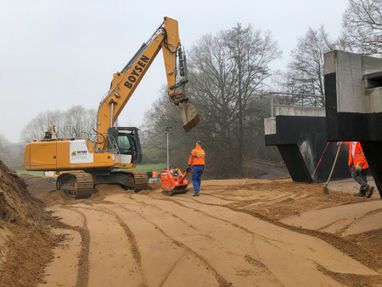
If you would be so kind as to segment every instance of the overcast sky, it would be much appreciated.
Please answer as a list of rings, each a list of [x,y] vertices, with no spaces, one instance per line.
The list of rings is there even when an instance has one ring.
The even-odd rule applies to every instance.
[[[181,40],[186,49],[192,47],[201,36],[231,27],[239,22],[245,25],[250,24],[256,29],[270,30],[283,53],[282,57],[272,65],[276,69],[284,70],[289,59],[290,51],[295,48],[298,38],[304,35],[308,27],[317,28],[322,24],[333,38],[337,38],[341,29],[342,15],[348,0],[235,0],[194,0],[190,1],[172,0],[147,0],[143,1],[111,0],[0,0],[0,134],[15,142],[20,140],[23,127],[35,116],[46,110],[65,110],[76,104],[96,109],[101,99],[108,90],[113,73],[122,69],[143,42],[147,40],[162,21],[163,16],[169,16],[178,20]],[[119,120],[120,125],[134,125],[139,127],[144,120],[144,113],[160,95],[160,89],[166,83],[162,55],[158,54],[156,59],[125,109]]]

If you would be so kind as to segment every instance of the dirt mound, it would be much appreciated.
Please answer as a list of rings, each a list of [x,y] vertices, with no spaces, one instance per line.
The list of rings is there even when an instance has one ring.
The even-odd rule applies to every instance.
[[[268,180],[254,182],[250,180],[246,182],[240,183],[236,186],[227,186],[221,187],[213,185],[214,193],[211,195],[236,201],[231,206],[237,209],[253,210],[274,220],[280,220],[286,217],[294,215],[298,216],[302,213],[308,210],[314,210],[361,202],[365,202],[364,198],[357,197],[338,191],[333,191],[328,195],[323,193],[322,184],[312,184],[296,183],[289,180]]]
[[[358,234],[347,236],[346,239],[353,242],[359,246],[363,249],[368,251],[369,254],[373,254],[378,262],[380,267],[381,265],[382,267],[382,256],[381,252],[382,248],[382,229],[377,229],[379,230],[373,230],[366,232]],[[381,270],[382,272],[382,268],[380,268]]]
[[[0,161],[0,218],[8,222],[22,224],[26,225],[33,224],[40,221],[43,214],[41,213],[42,203],[34,199],[28,192],[24,182],[17,174],[10,170]]]
[[[51,232],[49,226],[56,222],[54,218],[44,210],[44,206],[42,202],[32,197],[28,191],[24,182],[17,174],[10,170],[0,160],[0,236],[1,234],[0,247],[1,261],[0,268],[0,286],[34,286],[40,281],[43,276],[45,266],[52,258],[52,249],[58,240]]]

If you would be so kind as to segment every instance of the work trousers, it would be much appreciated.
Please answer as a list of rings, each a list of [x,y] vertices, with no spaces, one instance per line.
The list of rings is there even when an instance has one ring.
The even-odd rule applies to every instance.
[[[193,166],[192,167],[192,182],[194,190],[195,193],[199,193],[201,184],[201,180],[204,169],[204,166],[202,165],[195,165]]]
[[[360,191],[362,192],[366,192],[368,187],[367,180],[367,175],[368,169],[364,169],[360,171],[357,171],[354,167],[353,165],[349,166],[349,167],[352,178],[360,185]]]

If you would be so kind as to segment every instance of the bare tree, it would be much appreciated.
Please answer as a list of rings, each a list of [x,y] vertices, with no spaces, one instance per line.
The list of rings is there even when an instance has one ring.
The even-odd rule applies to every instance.
[[[65,136],[69,136],[74,133],[78,136],[81,136],[81,133],[85,132],[86,133],[92,133],[95,127],[96,123],[95,124],[96,118],[96,111],[92,109],[86,109],[81,106],[74,106],[62,114],[66,129],[64,132]]]
[[[370,55],[382,55],[382,0],[349,0],[348,6],[343,17],[343,33],[340,42],[342,47],[350,50],[359,52]]]
[[[30,121],[24,128],[22,132],[22,139],[25,141],[30,141],[34,139],[42,138],[44,136],[44,132],[46,131],[49,124],[53,124],[58,127],[65,126],[62,120],[63,116],[62,112],[58,111],[47,111],[39,114]]]
[[[60,111],[47,111],[39,114],[28,123],[23,130],[22,137],[24,141],[29,141],[43,137],[48,125],[52,124],[56,126],[59,137],[73,137],[77,135],[82,136],[81,132],[92,133],[92,129],[95,128],[96,116],[96,111],[91,109],[86,109],[81,106],[75,106],[64,112]]]
[[[166,159],[166,138],[165,131],[167,127],[171,127],[170,138],[170,154],[171,164],[180,167],[186,166],[188,153],[192,149],[195,142],[197,128],[187,133],[184,132],[181,119],[179,115],[180,110],[169,101],[167,97],[167,92],[165,88],[161,92],[163,96],[154,103],[149,111],[145,115],[145,120],[143,129],[140,133],[141,140],[143,151],[143,161],[150,163],[165,163]]]
[[[285,85],[287,91],[291,93],[311,95],[324,95],[324,75],[323,70],[324,54],[329,51],[335,49],[335,44],[329,38],[323,27],[321,25],[320,29],[316,30],[309,28],[305,36],[298,40],[297,48],[292,51],[291,55],[292,59],[288,66]],[[311,97],[307,96],[306,98],[307,104],[311,104],[316,105],[317,97]],[[324,104],[322,101],[320,105]]]
[[[254,29],[250,26],[244,27],[239,24],[232,28],[213,35],[206,35],[192,48],[189,54],[189,83],[187,91],[200,114],[201,120],[200,124],[190,132],[186,134],[180,129],[181,125],[177,111],[164,100],[155,103],[147,116],[148,121],[143,142],[148,145],[159,154],[164,155],[164,128],[169,125],[173,127],[171,138],[172,150],[180,164],[186,161],[188,153],[192,149],[196,139],[202,140],[204,146],[207,150],[208,166],[207,172],[215,177],[235,176],[243,175],[243,161],[251,160],[247,157],[253,154],[253,146],[258,145],[265,149],[263,140],[256,137],[259,143],[255,143],[253,133],[256,129],[263,130],[263,120],[259,120],[254,124],[252,114],[255,110],[252,105],[265,85],[265,81],[271,76],[271,70],[269,65],[280,53],[275,42],[269,33],[263,33]]]
[[[4,136],[0,135],[0,160],[4,162],[8,167],[15,168],[22,168],[23,164],[23,145],[19,143],[13,143],[8,141]]]
[[[241,167],[244,159],[245,129],[244,125],[245,117],[248,112],[248,101],[253,98],[256,92],[260,91],[263,86],[264,82],[270,75],[270,70],[269,65],[280,53],[269,32],[264,35],[259,31],[254,31],[251,26],[244,28],[239,24],[225,33],[225,40],[229,50],[229,54],[233,64],[232,66],[236,67],[236,79],[234,87],[234,94],[237,105],[237,110],[236,115],[239,127],[235,133],[238,139],[239,146],[238,147],[239,166]]]
[[[226,173],[236,168],[239,174],[242,170],[242,164],[246,153],[245,140],[247,126],[251,124],[246,120],[249,107],[248,103],[251,98],[264,87],[265,80],[270,76],[271,72],[269,65],[280,53],[277,47],[277,43],[273,40],[270,34],[255,30],[250,26],[244,27],[239,24],[228,30],[220,32],[216,36],[208,35],[202,38],[198,44],[191,50],[190,85],[189,92],[199,104],[204,121],[202,130],[200,132],[207,141],[215,143],[214,152],[211,156],[216,163],[223,161],[228,164],[225,166],[219,165],[220,170],[227,168]]]

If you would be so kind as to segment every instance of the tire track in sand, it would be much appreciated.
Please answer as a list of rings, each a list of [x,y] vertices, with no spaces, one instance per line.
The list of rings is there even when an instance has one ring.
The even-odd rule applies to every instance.
[[[81,248],[79,256],[77,275],[77,281],[75,287],[87,287],[89,279],[89,263],[90,241],[90,233],[87,224],[87,220],[85,215],[80,211],[75,208],[65,207],[66,208],[73,211],[80,215],[83,219],[83,227],[73,226],[69,229],[75,230],[80,233],[81,239]]]
[[[367,253],[356,244],[334,234],[318,231],[320,230],[312,230],[304,228],[286,224],[279,221],[274,220],[255,211],[237,208],[231,205],[222,205],[212,204],[197,200],[193,198],[190,200],[185,200],[182,198],[177,198],[175,202],[196,203],[206,207],[220,207],[227,208],[232,211],[246,214],[252,216],[256,218],[264,221],[300,234],[315,237],[324,241],[346,254],[353,258],[372,269],[375,270],[380,267],[376,260],[372,259]],[[163,198],[158,198],[151,196],[149,197],[156,200],[160,200]],[[174,200],[172,199],[163,199],[166,200]]]
[[[176,204],[181,207],[201,214],[212,219],[228,224],[235,228],[239,229],[243,231],[252,237],[252,245],[255,246],[254,242],[256,238],[268,243],[278,250],[280,247],[272,242],[275,242],[284,244],[286,243],[276,239],[265,237],[242,226],[236,223],[207,213],[201,210],[187,206],[174,200],[170,198],[154,199],[150,197],[151,201],[159,201],[170,202]],[[258,278],[267,277],[270,282],[273,286],[283,286],[281,282],[277,280],[277,279],[270,269],[264,264],[260,261],[255,259],[247,253],[244,257],[246,262],[250,264],[254,267],[253,271],[256,273]],[[187,221],[179,217],[178,215],[149,202],[140,200],[135,197],[133,199],[138,202],[151,207],[155,208],[180,220],[188,225],[191,225]],[[210,238],[214,241],[217,239],[207,234],[203,236]],[[200,234],[204,234],[202,230],[195,228]],[[241,271],[241,275],[245,276],[247,271]]]
[[[137,242],[137,241],[132,231],[116,212],[115,212],[104,206],[99,207],[93,204],[88,205],[92,207],[87,207],[81,206],[81,209],[86,209],[111,215],[115,218],[123,230],[130,244],[131,253],[135,261],[142,278],[142,283],[140,286],[144,287],[148,287],[147,279],[144,273],[142,266],[142,261],[141,256]]]
[[[359,223],[363,220],[368,217],[379,213],[382,212],[382,208],[378,208],[367,212],[361,216],[357,218],[356,218],[351,222],[348,224],[344,226],[335,233],[339,235],[342,236],[353,226]]]
[[[123,228],[119,223],[117,218],[109,212],[101,209],[97,206],[79,203],[81,204],[70,206],[85,215],[87,219],[87,226],[91,232],[90,234],[93,243],[89,246],[89,277],[87,286],[97,286],[101,287],[108,286],[126,286],[126,282],[129,282],[129,286],[143,287],[148,285],[144,283],[143,276],[135,259],[131,247],[132,245]]]
[[[232,226],[241,230],[253,236],[263,240],[274,246],[276,248],[280,248],[271,242],[285,243],[280,240],[265,237],[246,228],[234,222],[215,216],[196,208],[190,207],[176,200],[174,200],[170,198],[160,198],[162,199],[150,197],[154,200],[165,201],[174,203],[184,208],[203,214],[203,215],[216,220],[232,225]],[[186,223],[190,224],[175,214],[165,210],[155,205],[147,203],[148,202],[139,201],[135,199],[137,201],[156,208],[161,210],[164,212],[168,213]],[[206,205],[210,205],[212,204],[204,204]]]
[[[231,206],[225,206],[229,209],[236,212],[240,212],[255,217],[253,218],[259,219],[294,232],[299,233],[302,235],[307,235],[321,240],[325,242],[363,264],[371,269],[375,271],[382,266],[363,249],[355,243],[351,241],[345,239],[334,234],[329,233],[318,230],[314,230],[308,229],[298,226],[289,225],[280,221],[277,221],[263,215],[256,211],[243,209],[237,209]]]
[[[174,213],[168,211],[161,208],[156,205],[152,204],[142,201],[140,201],[136,199],[131,199],[134,200],[140,203],[145,206],[149,206],[156,209],[177,219],[192,229],[200,232],[200,230],[194,225],[188,222]],[[213,238],[207,234],[201,233],[199,234],[207,239],[214,241],[214,238]],[[197,211],[199,210],[195,210],[193,211]]]
[[[140,212],[128,208],[121,204],[119,204],[119,207],[130,212],[133,212],[137,214],[144,220],[151,223],[156,229],[175,244],[175,245],[184,249],[191,254],[200,260],[208,269],[214,276],[220,287],[228,287],[233,285],[229,282],[219,273],[217,271],[207,260],[207,259],[202,256],[196,252],[188,246],[172,237],[167,233],[158,225],[146,217]],[[176,266],[175,264],[172,269],[169,273],[171,273],[174,269]]]
[[[254,248],[256,239],[273,246],[273,249],[281,249],[274,243],[282,244],[286,243],[277,239],[265,237],[238,224],[209,214],[198,209],[192,208],[172,200],[171,198],[156,198],[136,195],[129,198],[129,201],[123,201],[124,204],[131,205],[135,202],[142,206],[156,209],[164,215],[168,215],[175,218],[189,227],[196,231],[198,235],[210,239],[211,245],[216,245],[215,242],[220,246],[217,252],[224,252],[225,255],[220,255],[222,262],[228,259],[226,256],[234,256],[236,261],[232,267],[235,271],[234,272],[226,270],[222,272],[225,268],[219,271],[222,273],[229,272],[231,277],[230,281],[235,282],[234,284],[244,284],[244,282],[238,283],[237,281],[247,277],[256,278],[256,286],[265,286],[262,284],[271,284],[271,286],[283,286],[280,282],[269,268],[264,264],[253,264],[253,261],[248,261],[247,257],[252,255],[259,260],[259,256]],[[186,210],[189,215],[189,211],[198,213],[203,217],[207,217],[215,221],[220,222],[219,226],[226,224],[237,230],[231,230],[230,233],[239,234],[239,231],[246,233],[250,240],[242,238],[241,239],[252,243],[248,247],[247,251],[238,251],[233,245],[227,244],[220,240],[221,237],[212,236],[207,232],[195,227],[189,221],[182,218],[178,215],[185,213]],[[163,209],[163,204],[159,204],[160,200],[166,203],[174,204],[174,206]],[[214,262],[218,269],[222,267],[220,263]],[[203,247],[199,246],[199,250],[205,250],[206,246]],[[121,200],[116,200],[115,203],[121,202]],[[211,225],[216,227],[216,223]],[[245,284],[250,283],[247,280]],[[157,216],[162,217],[159,213]],[[185,210],[178,210],[180,208]]]
[[[152,223],[145,220],[137,213],[129,211],[118,206],[114,205],[113,209],[129,227],[134,234],[140,248],[142,260],[142,266],[148,281],[148,286],[179,286],[180,282],[187,282],[187,286],[217,286],[219,285],[214,276],[199,259],[188,252],[183,248],[176,245],[173,241],[158,230]],[[136,201],[128,200],[130,206],[135,209],[146,211],[152,207],[144,204],[140,204]],[[169,219],[173,217],[155,209],[156,216],[164,217]],[[206,240],[209,242],[212,240]]]
[[[271,267],[272,274],[274,270],[278,275],[283,277],[288,284],[296,284],[296,281],[291,280],[291,276],[286,276],[285,267],[289,266],[288,268],[294,275],[297,271],[288,265],[298,259],[298,270],[310,271],[304,274],[304,280],[310,280],[315,277],[315,284],[324,283],[336,284],[323,274],[316,268],[310,270],[307,266],[314,265],[311,263],[322,263],[330,269],[340,273],[352,269],[358,274],[370,275],[374,274],[371,270],[366,268],[350,258],[347,258],[332,247],[317,239],[296,234],[291,233],[285,226],[281,229],[275,225],[270,225],[265,221],[253,220],[241,212],[235,211],[235,213],[223,207],[206,207],[210,204],[199,203],[196,205],[188,201],[187,205],[201,209],[216,216],[231,220],[238,224],[245,226],[253,231],[258,230],[264,233],[263,236],[276,238],[281,236],[280,232],[284,235],[283,239],[287,245],[282,244],[282,253],[265,245],[261,242],[257,242],[258,249],[261,254],[260,258],[262,262]],[[280,256],[279,252],[280,253],[287,255],[281,262],[273,259]],[[328,253],[336,253],[334,260]],[[311,249],[308,247],[317,244],[317,248]],[[165,205],[161,204],[161,206],[167,206],[169,210],[171,205]],[[188,216],[194,217],[189,212]],[[178,212],[181,212],[181,209],[177,208]],[[299,246],[297,242],[302,241]],[[144,201],[144,197],[139,197]],[[200,217],[199,219],[193,219],[200,221]],[[268,250],[267,253],[263,250]]]
[[[187,250],[185,249],[183,254],[176,260],[168,271],[165,275],[163,279],[158,286],[158,287],[162,287],[166,282],[167,280],[173,272],[180,262],[184,258],[187,253]]]
[[[141,285],[143,287],[149,287],[147,279],[143,270],[142,263],[141,255],[139,249],[137,241],[134,234],[124,221],[121,218],[117,213],[105,207],[101,207],[104,211],[114,216],[117,220],[119,224],[122,228],[124,230],[125,234],[129,241],[131,246],[131,250],[133,257],[135,260],[142,277],[142,281],[143,281]],[[102,211],[99,209],[97,209],[97,211]]]

